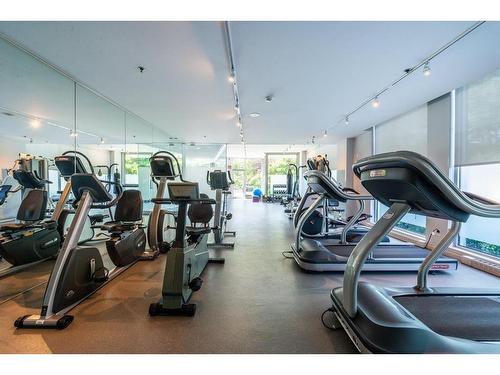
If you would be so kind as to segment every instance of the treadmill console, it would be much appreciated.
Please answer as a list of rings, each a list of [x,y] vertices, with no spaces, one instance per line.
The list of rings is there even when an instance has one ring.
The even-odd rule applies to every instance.
[[[88,173],[79,157],[74,155],[63,155],[54,157],[54,162],[60,173],[62,177],[66,179],[70,177],[76,173]]]
[[[171,200],[196,200],[200,199],[198,183],[192,182],[173,182],[168,184],[169,196]]]

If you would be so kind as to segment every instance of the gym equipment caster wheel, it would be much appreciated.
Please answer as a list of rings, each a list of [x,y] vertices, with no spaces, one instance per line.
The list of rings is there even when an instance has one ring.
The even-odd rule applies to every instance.
[[[189,288],[194,292],[195,292],[201,289],[203,282],[203,280],[199,277],[195,277],[194,279],[189,282]]]

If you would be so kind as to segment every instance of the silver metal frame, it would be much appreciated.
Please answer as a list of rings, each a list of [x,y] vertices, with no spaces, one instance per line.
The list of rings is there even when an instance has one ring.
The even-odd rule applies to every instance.
[[[80,235],[84,227],[87,216],[91,208],[92,202],[92,197],[88,191],[84,191],[78,205],[75,216],[70,226],[64,242],[57,259],[48,282],[42,305],[43,315],[39,316],[42,321],[39,323],[43,325],[43,319],[48,319],[55,315],[62,315],[75,306],[70,306],[61,311],[53,311],[53,305],[57,287],[63,271],[64,266],[71,252],[77,247]]]
[[[158,225],[160,213],[162,205],[159,203],[154,203],[153,208],[151,212],[149,217],[148,228],[148,232],[149,246],[151,251],[143,253],[146,256],[154,256],[159,253],[160,249],[160,245],[158,242]],[[161,177],[158,184],[156,198],[159,199],[163,198],[165,193],[165,189],[167,184],[167,177]]]
[[[214,243],[207,243],[207,247],[219,247],[234,248],[235,243],[228,242],[224,243],[224,237],[227,235],[233,237],[237,236],[235,231],[226,231],[227,221],[226,217],[227,213],[227,194],[224,194],[222,189],[215,189],[216,197],[215,199],[216,203],[214,209],[214,219],[213,217],[214,226],[212,230],[214,238]]]
[[[438,258],[439,258],[450,245],[458,234],[461,227],[461,223],[457,222],[452,222],[452,225],[450,229],[438,244],[434,250],[425,258],[420,267],[417,276],[417,284],[414,288],[420,291],[424,291],[428,290],[427,283],[427,278],[429,271]]]
[[[394,203],[384,215],[377,222],[372,228],[362,239],[354,249],[348,260],[344,274],[343,285],[343,302],[344,308],[351,318],[356,315],[358,303],[357,298],[357,293],[359,278],[363,266],[369,255],[385,236],[389,233],[402,217],[410,211],[410,206],[405,203]]]

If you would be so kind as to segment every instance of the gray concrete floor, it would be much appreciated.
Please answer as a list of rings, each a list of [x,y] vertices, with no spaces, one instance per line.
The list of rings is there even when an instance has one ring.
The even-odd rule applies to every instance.
[[[191,300],[199,305],[196,317],[148,317],[148,305],[160,297],[165,257],[152,262],[141,262],[136,264],[71,312],[76,319],[65,331],[39,330],[15,330],[12,323],[18,316],[38,312],[45,287],[39,286],[0,305],[0,353],[354,353],[355,349],[343,331],[331,331],[323,327],[320,320],[321,313],[330,306],[329,291],[341,283],[341,274],[311,274],[300,271],[293,261],[282,257],[281,252],[288,249],[293,236],[291,221],[283,214],[283,206],[235,200],[231,202],[234,217],[229,227],[237,231],[235,250],[213,250],[213,256],[225,256],[226,265],[209,265],[203,276],[205,285],[194,296]],[[461,265],[459,272],[430,275],[431,285],[493,287],[500,286],[497,278]],[[362,276],[378,284],[409,286],[414,284],[415,273],[384,274],[377,273]],[[0,279],[0,289],[9,284]],[[38,269],[36,277],[37,284],[41,277]],[[28,273],[17,277],[28,278]],[[9,295],[8,289],[2,294]]]

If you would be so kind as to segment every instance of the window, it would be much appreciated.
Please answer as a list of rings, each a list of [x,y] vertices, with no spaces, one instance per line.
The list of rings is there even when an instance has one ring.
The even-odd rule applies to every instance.
[[[500,128],[500,70],[480,80],[456,90],[455,157],[456,181],[462,190],[468,191],[500,202]],[[463,224],[457,241],[458,245],[486,254],[500,257],[500,241],[499,220],[471,216],[467,222]]]
[[[458,245],[464,247],[483,253],[500,257],[500,240],[499,221],[494,219],[471,216],[467,222],[463,224],[458,239]],[[500,191],[498,188],[500,185],[500,163],[494,164],[458,167],[457,174],[460,188],[465,191],[468,191],[500,202]]]
[[[267,153],[267,190],[266,194],[271,196],[274,192],[275,188],[278,187],[277,191],[282,191],[281,187],[284,186],[286,187],[287,179],[287,173],[289,168],[289,164],[293,163],[294,164],[298,164],[298,154],[273,154]]]
[[[375,153],[380,153],[405,150],[416,152],[423,155],[427,155],[427,138],[428,118],[427,105],[423,105],[394,119],[388,121],[375,127]],[[403,218],[397,225],[398,228],[420,235],[425,235],[426,229],[426,217],[413,214],[407,214]],[[387,207],[378,202],[376,216],[378,220],[387,210]]]
[[[411,232],[415,234],[425,236],[426,230],[426,217],[424,216],[410,213],[406,214],[396,226],[397,228]],[[388,207],[378,202],[377,207],[378,205],[378,211],[376,216],[377,220],[381,218],[388,209]]]
[[[124,157],[124,174],[123,183],[127,185],[139,185],[139,171],[142,169],[147,169],[148,176],[150,168],[149,159],[152,155],[148,153],[125,153],[123,157]]]
[[[229,164],[231,169],[231,173],[234,183],[232,187],[234,196],[234,198],[244,198],[246,197],[251,198],[254,189],[258,188],[263,190],[263,179],[262,177],[263,173],[262,168],[263,170],[264,158],[249,158],[245,159],[237,158],[229,159]]]

